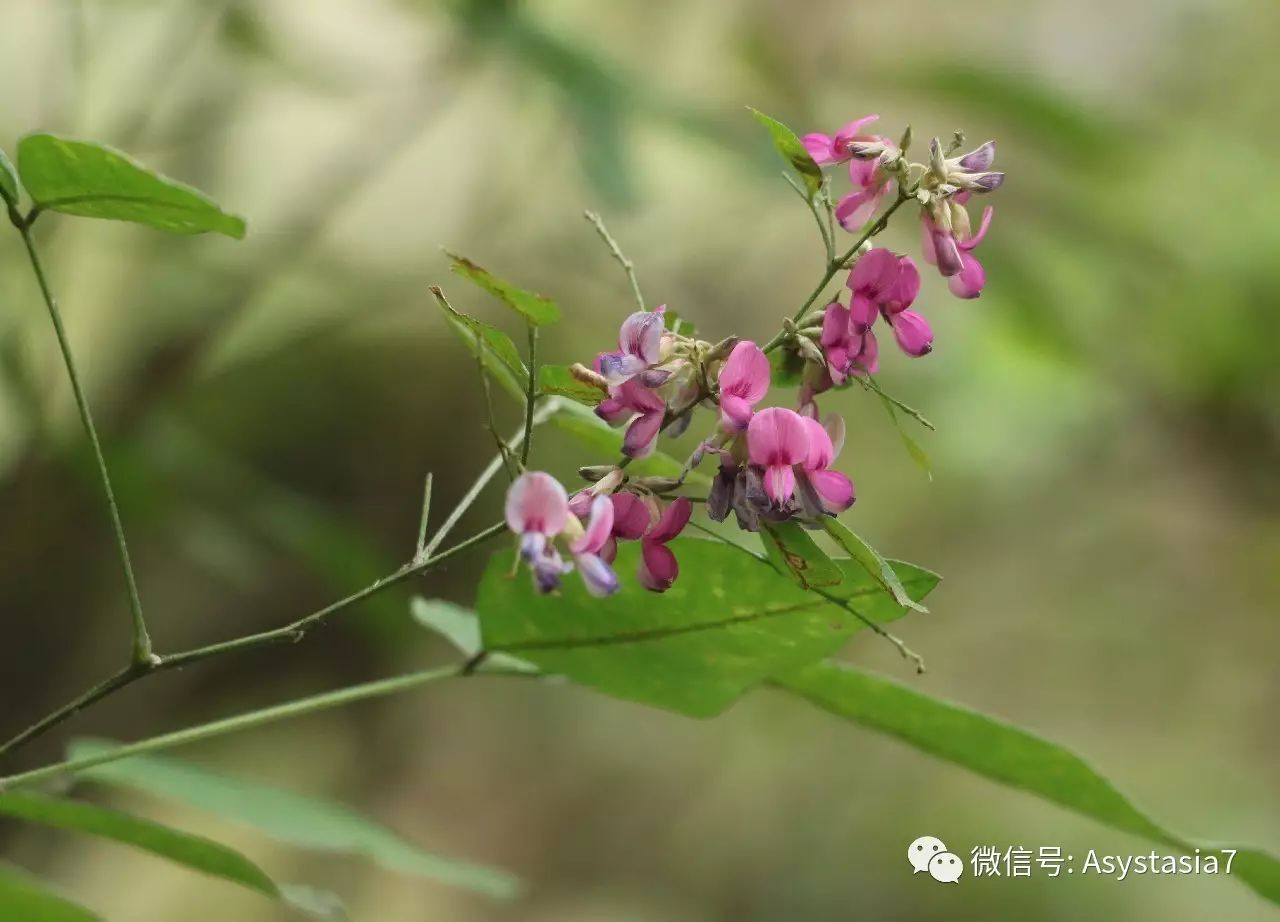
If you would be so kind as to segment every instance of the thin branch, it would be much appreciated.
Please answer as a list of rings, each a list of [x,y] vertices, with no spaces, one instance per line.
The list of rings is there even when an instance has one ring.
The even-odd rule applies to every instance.
[[[789,173],[785,172],[781,174],[784,179],[802,199],[813,215],[824,244],[826,265],[830,265],[835,260],[835,248],[834,237],[829,234],[829,227],[830,211],[828,207],[825,218],[819,207],[817,196],[808,194]]]
[[[522,471],[527,466],[531,448],[534,425],[533,419],[537,397],[538,365],[537,347],[538,343],[538,328],[531,323],[527,326],[528,334],[528,369],[529,373],[526,397],[526,418],[520,456],[520,467]]]
[[[647,311],[647,306],[641,291],[632,261],[624,255],[616,241],[606,228],[602,219],[598,213],[589,210],[584,212],[584,217],[592,224],[615,258],[622,267],[630,283],[635,300],[640,311]]]
[[[53,295],[31,233],[31,224],[35,217],[34,213],[18,225],[35,275],[55,331],[81,420],[89,438],[114,531],[115,541],[126,586],[132,619],[132,662],[136,664],[149,663],[152,657],[152,644],[148,633],[122,522],[100,442],[57,303]]]
[[[868,373],[863,375],[856,376],[855,378],[863,388],[874,392],[884,400],[893,405],[931,431],[935,431],[935,426],[917,410],[884,391],[872,375]]]
[[[433,472],[428,472],[425,477],[422,506],[414,557],[413,561],[418,562],[424,559],[425,555],[426,536],[428,525],[433,489]]]
[[[486,415],[486,428],[493,440],[500,456],[509,481],[514,479],[517,469],[511,456],[497,429],[496,420],[492,398],[492,390],[482,351],[488,347],[478,335],[475,338],[477,349],[475,355],[482,388]]]

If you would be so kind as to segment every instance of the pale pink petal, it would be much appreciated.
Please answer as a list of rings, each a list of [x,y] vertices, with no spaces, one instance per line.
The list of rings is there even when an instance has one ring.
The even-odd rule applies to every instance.
[[[664,419],[664,412],[651,412],[640,415],[629,426],[624,437],[622,450],[624,455],[631,458],[642,458],[648,456],[653,450]]]
[[[637,579],[644,587],[652,591],[663,592],[670,588],[678,576],[679,571],[678,562],[673,552],[663,544],[644,540],[642,544],[642,557],[637,572]]]
[[[840,512],[850,507],[855,499],[854,487],[850,479],[840,471],[823,470],[808,473],[808,479],[831,512]]]
[[[663,543],[670,541],[680,534],[690,519],[692,508],[692,503],[687,497],[679,497],[670,503],[649,534],[645,536],[645,541]]]
[[[758,403],[767,393],[770,382],[770,367],[768,358],[753,341],[745,340],[738,343],[733,349],[720,372],[719,379],[722,393],[727,392],[742,398],[751,404]]]
[[[644,367],[656,364],[660,358],[661,337],[664,331],[664,314],[660,311],[642,311],[631,314],[622,324],[619,335],[619,345],[622,352],[639,357]]]
[[[979,297],[986,281],[985,271],[978,259],[967,251],[962,254],[962,270],[948,279],[948,285],[953,294],[960,298],[971,299]]]
[[[838,456],[842,451],[846,438],[846,423],[839,414],[833,413],[827,416],[824,427],[832,443],[833,458]]]
[[[932,348],[933,334],[929,325],[923,316],[911,310],[903,310],[893,316],[892,323],[894,334],[900,348],[909,355],[917,357],[922,356],[930,352]]]
[[[574,555],[595,554],[602,548],[612,532],[614,521],[614,508],[609,496],[600,495],[595,497],[591,504],[589,521],[583,533],[571,543],[570,550]]]
[[[802,463],[806,471],[811,472],[825,470],[834,459],[835,453],[830,437],[826,430],[817,420],[807,417],[802,417],[807,431],[809,444],[807,456]]]
[[[571,514],[581,519],[585,519],[589,517],[591,513],[592,503],[595,497],[590,489],[584,489],[575,493],[569,498],[568,507]]]
[[[753,412],[752,405],[742,398],[734,395],[722,393],[720,398],[721,420],[721,426],[724,431],[729,432],[738,431],[747,427],[751,420]]]
[[[793,496],[795,487],[795,476],[792,467],[775,465],[766,468],[763,483],[766,493],[775,504],[780,506],[784,504]]]
[[[864,189],[849,194],[841,198],[837,204],[834,214],[835,218],[846,231],[857,232],[868,222],[878,209],[886,187],[876,189]]]
[[[569,515],[567,494],[563,486],[552,476],[544,472],[532,471],[523,474],[512,483],[508,491],[505,504],[506,519],[509,526],[515,533],[538,532],[548,536],[554,536],[562,531]]]
[[[632,493],[615,493],[610,497],[613,505],[613,534],[621,539],[632,540],[638,539],[649,529],[651,522],[648,507],[639,497]]]
[[[750,462],[763,466],[788,466],[803,462],[808,453],[808,435],[803,417],[786,408],[771,407],[754,414],[748,428],[748,445]]]

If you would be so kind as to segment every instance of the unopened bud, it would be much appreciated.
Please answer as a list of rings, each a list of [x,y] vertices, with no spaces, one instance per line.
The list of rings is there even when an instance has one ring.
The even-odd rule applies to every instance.
[[[825,359],[822,352],[815,344],[812,340],[806,337],[797,337],[798,352],[808,361],[819,364],[825,364]]]
[[[785,332],[792,335],[796,330],[796,324],[791,318],[787,317],[782,319],[782,327]]]
[[[618,469],[612,465],[597,465],[593,466],[585,466],[578,469],[579,476],[585,480],[594,483],[600,481],[607,476]]]
[[[889,150],[883,142],[871,140],[853,140],[848,145],[848,150],[853,159],[865,160],[876,159]]]
[[[591,489],[592,493],[596,495],[606,495],[614,492],[622,483],[626,476],[623,470],[618,467],[614,468],[598,480],[598,482]]]
[[[712,347],[706,356],[706,361],[714,361],[727,358],[739,341],[739,337],[735,336],[730,336],[720,341]]]
[[[668,492],[681,486],[681,481],[675,478],[655,476],[637,478],[634,483],[638,486],[657,494]]]
[[[941,142],[936,137],[931,141],[930,148],[930,170],[937,178],[943,178],[947,176],[947,168],[941,144]]]
[[[589,386],[594,387],[604,392],[608,392],[608,382],[603,376],[580,363],[574,363],[569,369],[571,376],[576,380]]]
[[[913,139],[913,133],[911,125],[908,124],[905,129],[898,144],[899,149],[904,153],[908,151]]]

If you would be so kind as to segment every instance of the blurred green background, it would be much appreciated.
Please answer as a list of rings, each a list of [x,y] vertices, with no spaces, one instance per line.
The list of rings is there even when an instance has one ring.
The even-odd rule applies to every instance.
[[[637,264],[646,293],[696,321],[705,335],[769,336],[821,274],[821,250],[808,213],[781,181],[767,138],[742,107],[752,104],[804,133],[876,110],[887,132],[998,139],[1006,182],[983,258],[991,281],[981,301],[959,302],[930,274],[920,304],[938,333],[934,355],[917,362],[886,352],[881,382],[934,419],[932,483],[910,462],[878,404],[856,390],[826,401],[850,420],[844,458],[861,497],[849,520],[885,551],[943,572],[929,615],[904,620],[899,633],[930,662],[916,679],[889,646],[861,636],[849,655],[863,665],[1018,723],[1079,750],[1175,830],[1280,848],[1279,681],[1280,463],[1280,192],[1273,180],[1280,7],[1269,0],[1004,0],[979,4],[545,2],[6,0],[0,3],[0,148],[36,127],[108,142],[207,191],[251,220],[248,240],[173,239],[131,226],[45,217],[38,230],[100,421],[158,647],[169,651],[280,624],[390,570],[411,553],[423,473],[435,471],[437,509],[458,497],[490,454],[473,364],[444,327],[425,289],[440,282],[459,307],[503,324],[501,308],[448,274],[443,244],[560,301],[572,318],[543,340],[547,360],[570,362],[605,348],[630,305],[626,282],[580,213],[596,207]],[[523,902],[507,906],[343,858],[306,855],[160,801],[113,795],[115,802],[240,846],[278,878],[318,883],[342,894],[355,920],[507,920],[1182,919],[1255,919],[1274,913],[1246,888],[1221,877],[971,879],[949,888],[912,878],[902,853],[917,835],[938,835],[961,855],[984,843],[1145,854],[1150,847],[764,691],[705,724],[565,688],[493,681],[448,685],[221,740],[181,754],[229,772],[343,800],[435,849],[516,870],[531,887]],[[119,665],[126,653],[125,604],[99,494],[50,328],[15,233],[0,234],[0,669],[5,737]],[[451,656],[407,618],[409,591],[468,602],[482,553],[340,618],[299,646],[218,660],[140,683],[25,752],[23,766],[56,758],[71,733],[135,738]],[[117,847],[4,823],[0,849],[111,920],[282,920],[288,913],[261,898]],[[597,459],[551,433],[536,447],[537,463],[563,474]],[[914,253],[918,228],[907,218],[884,239]],[[467,519],[483,526],[501,506],[496,488]]]

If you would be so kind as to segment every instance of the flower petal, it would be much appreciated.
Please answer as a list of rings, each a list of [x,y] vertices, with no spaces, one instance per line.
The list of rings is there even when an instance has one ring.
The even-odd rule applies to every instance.
[[[645,537],[646,542],[666,543],[678,536],[688,522],[692,511],[692,502],[686,497],[679,497],[670,503],[650,532]]]
[[[751,420],[753,412],[751,404],[741,398],[731,394],[722,393],[720,400],[721,418],[722,429],[727,432],[739,431],[747,427]]]
[[[820,338],[821,345],[825,347],[839,346],[844,344],[849,335],[850,325],[850,310],[837,302],[833,302],[826,307],[823,317],[822,330]]]
[[[853,291],[864,295],[875,301],[882,301],[897,281],[900,270],[898,257],[891,251],[885,248],[875,248],[860,256],[845,284]]]
[[[631,418],[635,411],[618,399],[611,397],[602,401],[595,409],[595,414],[613,426],[621,425]]]
[[[803,136],[801,142],[815,162],[820,166],[830,165],[839,162],[840,157],[835,148],[835,142],[833,138],[827,135],[819,133],[810,133]]]
[[[642,541],[642,556],[637,572],[638,581],[646,588],[652,591],[663,592],[670,588],[678,576],[679,571],[678,562],[673,552],[663,544],[647,541]]]
[[[658,363],[660,356],[661,339],[664,329],[664,313],[660,311],[639,311],[631,314],[622,324],[619,334],[619,346],[623,353],[638,357],[645,368]]]
[[[619,385],[643,371],[647,364],[640,356],[626,352],[601,353],[598,359],[599,371],[610,385]]]
[[[846,423],[839,414],[830,413],[825,420],[824,427],[832,443],[833,449],[833,456],[839,456],[843,448],[846,437]]]
[[[886,308],[891,315],[911,306],[919,293],[921,282],[919,271],[914,262],[908,257],[904,256],[899,259],[899,274],[895,284],[888,294],[888,301]]]
[[[755,413],[748,427],[748,450],[751,463],[762,466],[788,466],[803,462],[808,452],[808,435],[803,417],[786,408],[772,407]]]
[[[578,569],[588,593],[596,597],[601,597],[613,594],[619,587],[618,577],[610,565],[601,557],[594,554],[583,554],[575,557]]]
[[[648,456],[653,450],[664,419],[664,412],[651,412],[640,415],[629,426],[625,434],[623,442],[623,455],[632,458],[642,458]]]
[[[738,343],[733,349],[720,372],[719,379],[722,393],[727,392],[742,398],[751,404],[758,403],[767,393],[770,382],[770,367],[768,358],[754,342],[745,340]]]
[[[766,468],[763,479],[764,490],[771,500],[778,506],[784,505],[792,497],[795,487],[795,476],[791,465],[771,465]]]
[[[948,285],[953,294],[960,298],[971,299],[979,297],[986,281],[985,271],[978,259],[967,251],[962,253],[962,270],[948,279]]]
[[[996,146],[995,141],[989,141],[960,158],[958,163],[961,168],[970,172],[981,172],[989,170],[995,160]]]
[[[929,353],[932,349],[933,335],[931,328],[923,316],[911,310],[903,310],[893,316],[892,323],[895,337],[900,348],[908,355],[919,357]],[[957,275],[953,280],[962,277]]]
[[[855,493],[853,483],[847,475],[839,471],[824,470],[807,473],[810,482],[830,511],[839,513],[847,509],[855,502]]]
[[[853,232],[860,230],[875,213],[887,188],[883,187],[863,189],[850,193],[839,200],[834,213],[835,218],[846,231]]]
[[[570,544],[570,551],[575,555],[598,553],[612,533],[614,522],[614,508],[609,496],[599,495],[593,499],[590,509],[590,519],[584,532]]]
[[[984,209],[983,214],[978,231],[960,244],[959,245],[962,249],[967,251],[973,249],[979,245],[985,237],[988,231],[992,220],[994,209],[990,205]]]
[[[530,471],[521,475],[511,484],[506,497],[505,508],[506,520],[512,531],[521,534],[533,531],[549,536],[554,536],[562,531],[569,515],[567,494],[563,486],[551,475],[541,471]]]
[[[835,452],[831,439],[825,428],[815,419],[808,417],[802,417],[808,434],[809,447],[805,460],[802,462],[805,470],[810,472],[824,470],[834,461]]]

